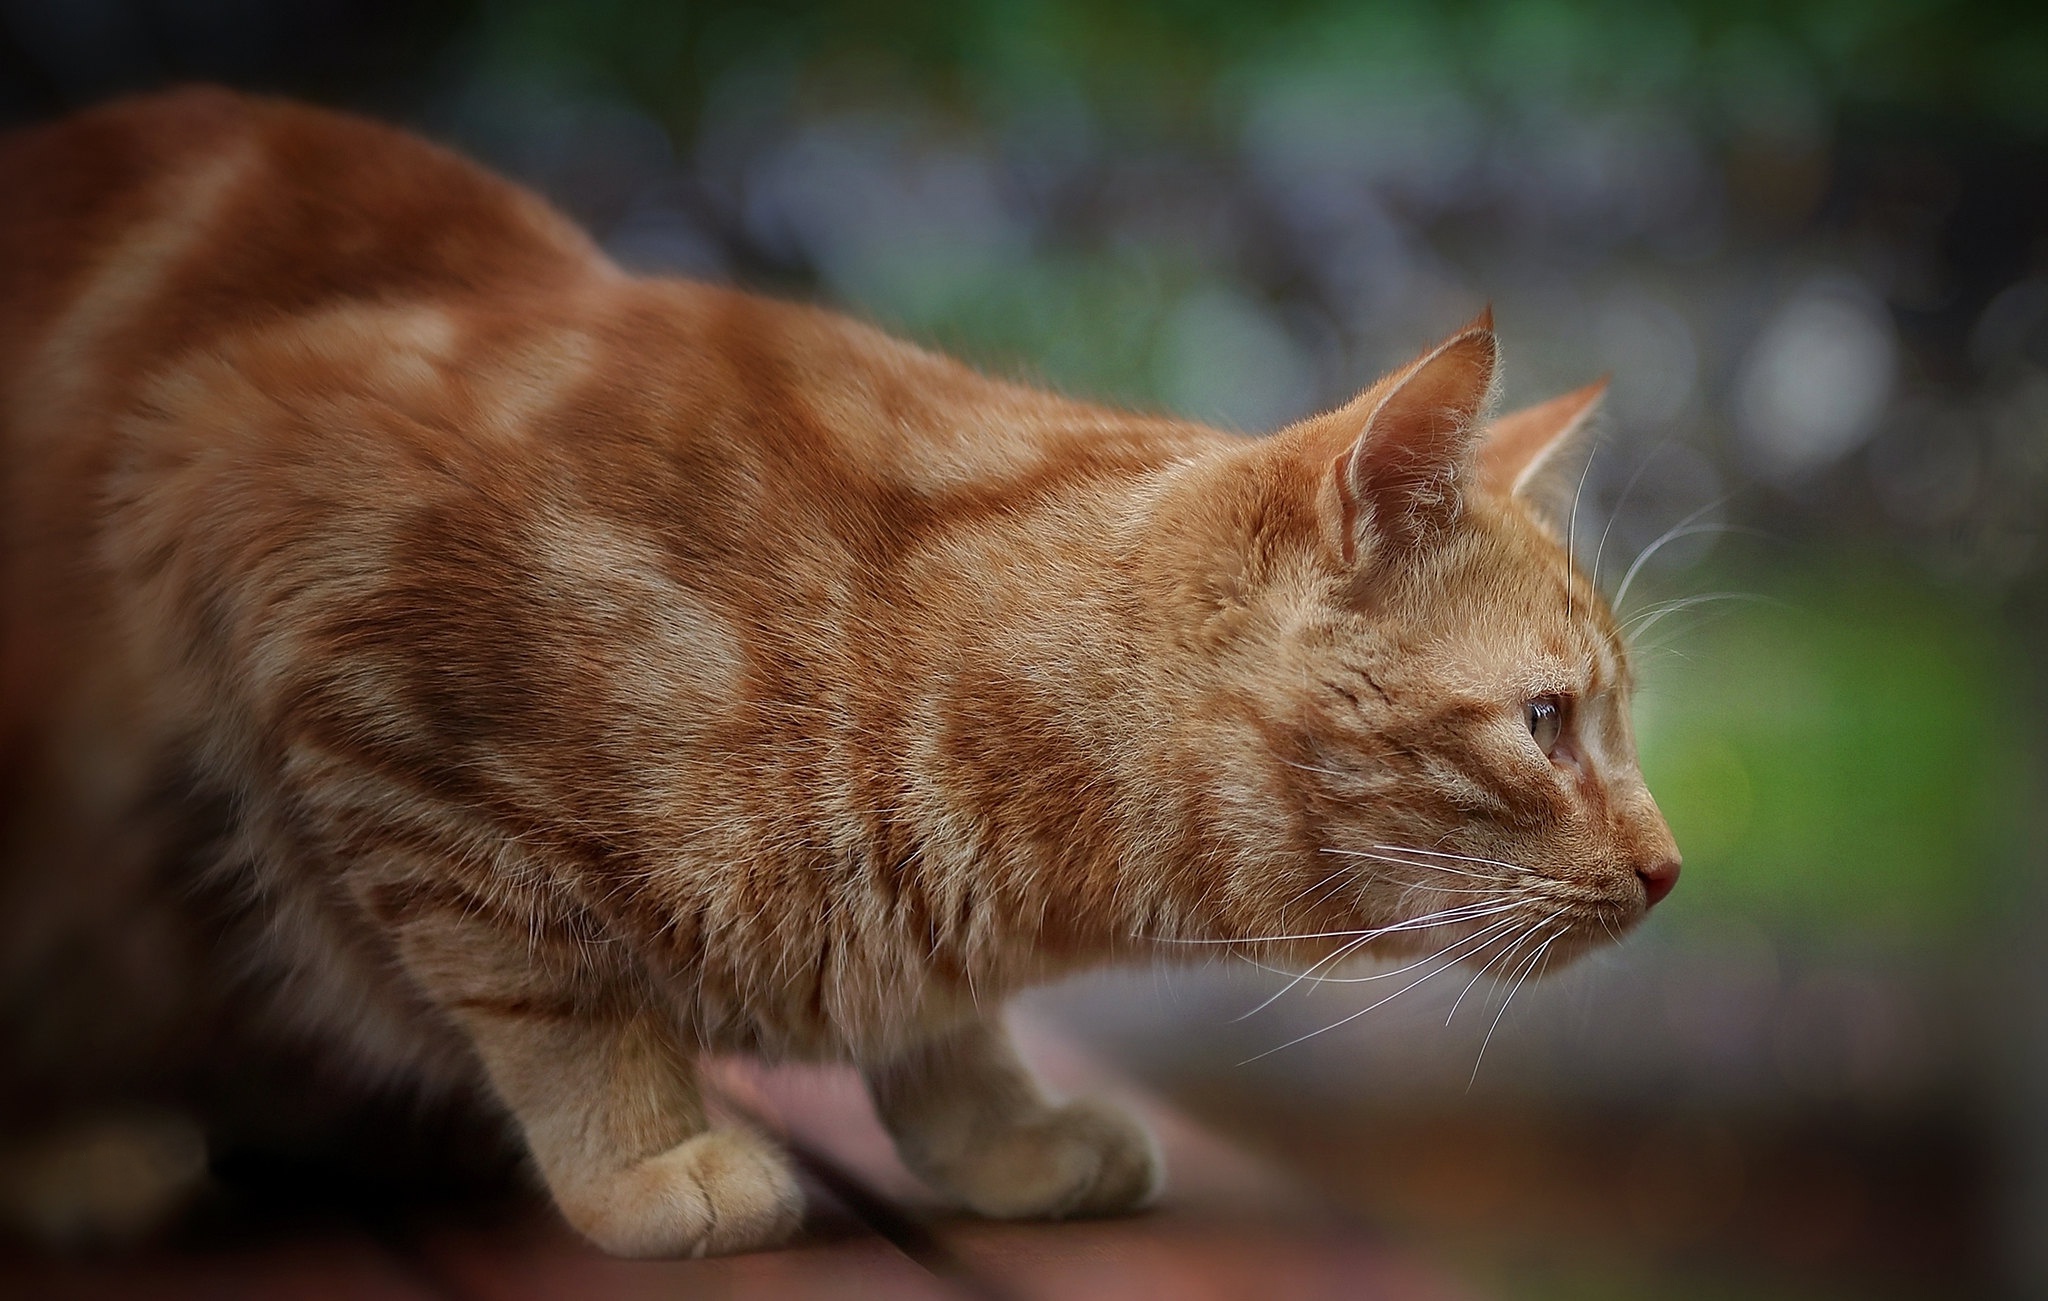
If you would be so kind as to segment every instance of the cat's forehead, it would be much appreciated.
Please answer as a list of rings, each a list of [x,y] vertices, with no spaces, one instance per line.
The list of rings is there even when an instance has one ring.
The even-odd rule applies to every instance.
[[[1487,501],[1476,503],[1430,553],[1417,558],[1415,598],[1432,603],[1444,602],[1477,615],[1535,615],[1555,605],[1557,614],[1569,617],[1563,602],[1573,564],[1565,548],[1533,522],[1512,507]]]
[[[1611,610],[1562,543],[1511,504],[1486,503],[1472,513],[1425,567],[1422,580],[1410,588],[1407,616],[1449,652],[1503,659],[1561,671],[1595,663],[1598,677],[1624,677],[1625,662]]]

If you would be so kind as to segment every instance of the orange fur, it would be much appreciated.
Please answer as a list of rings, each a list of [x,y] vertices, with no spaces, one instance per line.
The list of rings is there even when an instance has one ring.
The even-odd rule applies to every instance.
[[[1115,1211],[1150,1196],[1158,1171],[1145,1136],[1107,1108],[1043,1100],[992,1018],[1018,987],[1088,965],[1233,940],[1296,962],[1469,945],[1473,962],[1546,967],[1636,921],[1677,853],[1633,763],[1626,652],[1603,602],[1516,496],[1587,402],[1483,436],[1497,344],[1485,318],[1341,409],[1256,441],[1002,384],[839,316],[697,284],[628,278],[540,201],[402,133],[303,107],[196,90],[107,107],[0,143],[0,490],[5,493],[0,810],[10,1087],[41,1105],[138,1094],[246,1126],[248,1097],[219,1083],[301,1045],[333,1076],[505,1109],[567,1217],[602,1246],[631,1254],[746,1249],[788,1231],[799,1203],[783,1157],[753,1135],[705,1128],[692,1059],[706,1048],[855,1060],[911,1165],[973,1207],[1005,1216]],[[1566,738],[1549,758],[1531,742],[1526,701],[1567,700]],[[1389,931],[1486,889],[1503,910]]]

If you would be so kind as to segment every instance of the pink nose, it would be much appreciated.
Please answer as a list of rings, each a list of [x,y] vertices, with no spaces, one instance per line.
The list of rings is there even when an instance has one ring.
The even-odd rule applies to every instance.
[[[1673,857],[1637,869],[1638,876],[1642,879],[1646,892],[1647,906],[1654,906],[1669,894],[1677,882],[1681,867],[1680,859]]]

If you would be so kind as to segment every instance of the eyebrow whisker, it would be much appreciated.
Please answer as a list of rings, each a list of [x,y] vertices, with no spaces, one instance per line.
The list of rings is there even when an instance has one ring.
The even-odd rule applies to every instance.
[[[1619,611],[1623,606],[1634,579],[1647,561],[1666,545],[1685,536],[1722,530],[1727,526],[1716,524],[1695,525],[1696,520],[1731,501],[1732,494],[1724,494],[1685,516],[1640,552],[1625,573],[1611,604],[1612,609]]]
[[[1567,554],[1567,569],[1565,579],[1566,611],[1566,623],[1571,624],[1573,617],[1573,582],[1576,574],[1575,549],[1576,517],[1592,465],[1597,458],[1598,451],[1597,446],[1588,457],[1570,507],[1566,532]]]

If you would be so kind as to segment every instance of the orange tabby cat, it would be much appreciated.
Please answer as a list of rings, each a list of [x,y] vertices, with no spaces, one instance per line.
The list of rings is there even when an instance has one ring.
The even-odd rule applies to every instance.
[[[908,1165],[969,1208],[998,1217],[1115,1213],[1152,1197],[1160,1167],[1145,1133],[1108,1106],[1048,1101],[1013,1054],[996,1011],[1013,990],[1087,965],[1240,941],[1278,960],[1425,952],[1527,974],[1632,925],[1675,879],[1677,853],[1632,757],[1625,650],[1605,606],[1532,504],[1555,484],[1545,467],[1598,394],[1591,389],[1482,428],[1497,349],[1485,316],[1345,406],[1259,440],[1090,406],[991,379],[838,316],[693,283],[629,278],[541,201],[415,138],[306,107],[198,90],[117,104],[0,144],[0,456],[5,522],[0,661],[0,1072],[16,1128],[48,1135],[96,1108],[150,1104],[199,1118],[213,1143],[315,1127],[343,1084],[510,1116],[565,1218],[618,1254],[727,1252],[775,1242],[800,1219],[788,1159],[756,1133],[706,1124],[693,1059],[715,1049],[857,1062]]]

